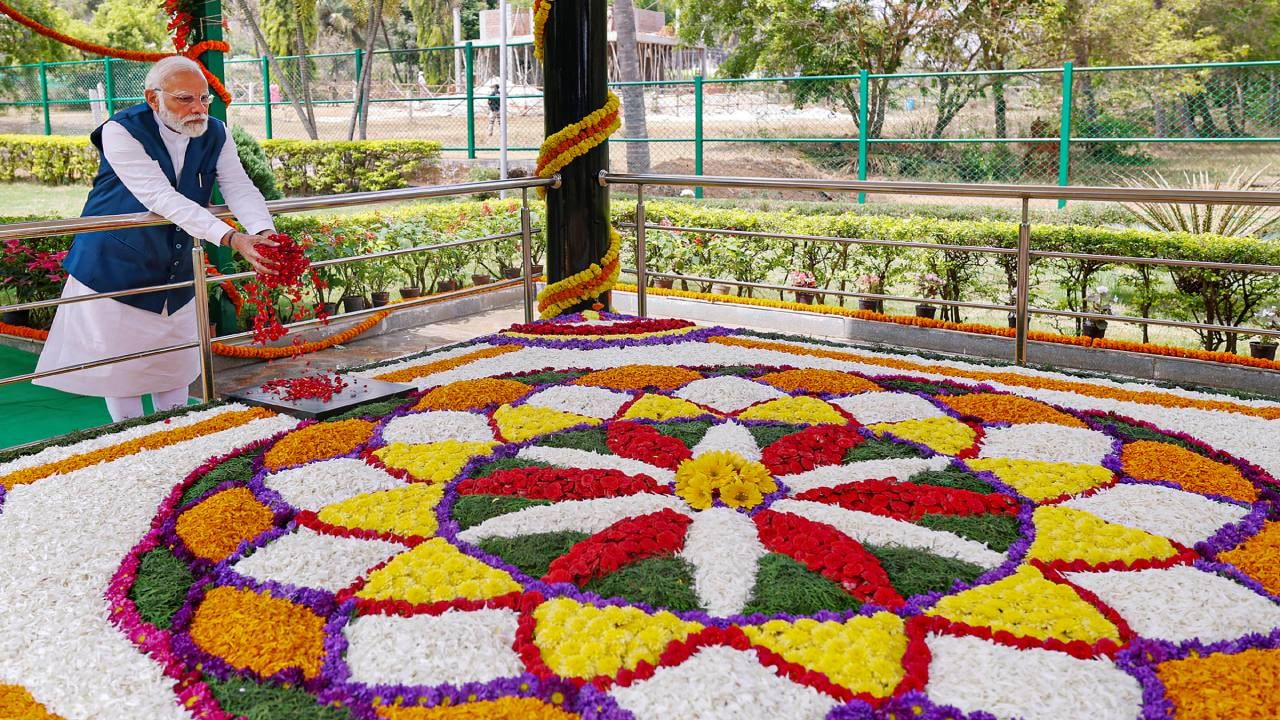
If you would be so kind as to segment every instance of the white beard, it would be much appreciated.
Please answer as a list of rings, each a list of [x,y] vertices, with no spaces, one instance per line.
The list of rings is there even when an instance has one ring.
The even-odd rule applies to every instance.
[[[208,118],[207,114],[196,116],[188,116],[185,121],[162,105],[157,108],[157,113],[163,123],[172,130],[190,138],[199,137],[206,132],[208,125]]]

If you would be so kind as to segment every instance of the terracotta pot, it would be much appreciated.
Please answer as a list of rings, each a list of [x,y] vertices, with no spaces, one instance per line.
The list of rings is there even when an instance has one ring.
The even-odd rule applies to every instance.
[[[674,284],[674,279],[662,277],[664,278],[656,278],[654,281],[654,286],[658,288],[667,289],[671,289]]]
[[[797,290],[795,293],[795,302],[802,304],[813,304],[816,299],[816,293]]]
[[[353,295],[348,296],[344,296],[341,301],[345,312],[354,312],[366,309],[366,301],[363,296]]]
[[[522,271],[520,267],[504,267],[502,270],[502,277],[505,279],[516,279],[522,277]]]
[[[417,287],[404,287],[399,290],[402,299],[409,299],[421,297],[423,293],[422,289]]]
[[[8,311],[0,314],[0,321],[10,325],[25,326],[30,326],[30,310],[18,310],[14,311]]]
[[[321,308],[324,314],[331,316],[337,314],[338,310],[338,304],[331,302],[325,302],[321,304]]]
[[[858,299],[859,309],[872,312],[883,313],[883,301],[872,299]]]
[[[544,273],[544,266],[541,264],[531,264],[531,273],[535,276],[540,275]]]
[[[915,307],[915,315],[918,317],[933,319],[936,317],[937,307],[929,304],[917,304]]]
[[[1278,345],[1274,344],[1266,344],[1256,341],[1249,342],[1250,350],[1250,357],[1258,359],[1275,360]]]
[[[729,295],[733,294],[733,286],[721,283],[712,284],[711,290],[712,294],[725,295]]]
[[[472,274],[471,277],[473,285],[479,286],[488,284],[492,282],[492,277],[488,274]]]
[[[1086,337],[1094,339],[1104,338],[1107,327],[1107,321],[1101,321],[1086,318],[1082,324],[1082,334]]]
[[[438,286],[438,292],[451,292],[457,290],[459,286],[458,281],[448,279],[439,281]]]

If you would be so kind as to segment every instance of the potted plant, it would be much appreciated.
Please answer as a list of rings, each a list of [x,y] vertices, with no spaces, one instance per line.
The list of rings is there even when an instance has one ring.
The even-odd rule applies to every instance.
[[[872,294],[883,294],[883,279],[878,275],[867,273],[856,278],[854,283],[858,292]],[[872,298],[859,298],[859,309],[880,313],[884,312],[883,300]]]
[[[817,281],[813,274],[807,271],[801,270],[791,270],[787,276],[787,285],[798,288],[817,288]],[[816,294],[812,292],[800,290],[795,290],[795,302],[802,304],[812,304],[815,300]]]
[[[0,245],[0,288],[7,290],[18,303],[30,302],[54,298],[59,294],[67,276],[60,263],[68,252],[64,249],[54,249],[62,238],[41,238],[32,241],[9,240]],[[0,320],[8,324],[46,326],[52,319],[52,311],[38,311],[34,313],[25,310],[6,312]]]
[[[917,273],[914,278],[917,292],[919,296],[927,300],[939,297],[945,282],[936,272]],[[936,317],[937,307],[927,302],[916,304],[915,309],[915,316],[932,319]]]
[[[1112,304],[1112,297],[1109,289],[1105,286],[1099,286],[1086,293],[1084,300],[1084,311],[1099,314],[1111,314]],[[1108,324],[1106,320],[1087,318],[1082,321],[1082,335],[1094,339],[1099,339],[1105,336]]]
[[[1250,341],[1250,356],[1257,359],[1275,360],[1277,349],[1277,340],[1275,336],[1267,335],[1261,335],[1258,340]],[[1261,329],[1272,330],[1280,330],[1280,310],[1275,306],[1260,309],[1255,315],[1255,319]]]

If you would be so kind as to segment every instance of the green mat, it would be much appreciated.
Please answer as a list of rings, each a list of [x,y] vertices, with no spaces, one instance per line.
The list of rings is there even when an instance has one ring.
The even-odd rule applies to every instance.
[[[102,398],[73,395],[25,382],[0,387],[0,449],[54,437],[74,431],[111,423]],[[9,377],[33,372],[38,355],[5,345],[0,345],[0,377]]]

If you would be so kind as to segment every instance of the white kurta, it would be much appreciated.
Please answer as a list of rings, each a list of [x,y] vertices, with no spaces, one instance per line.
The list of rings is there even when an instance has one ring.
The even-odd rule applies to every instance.
[[[60,306],[35,371],[40,372],[112,357],[196,341],[194,301],[173,312],[152,313],[109,298]],[[157,162],[148,155],[140,142],[116,122],[107,122],[102,133],[103,154],[127,189],[146,207],[167,218],[197,239],[218,243],[228,230],[227,224],[173,189]],[[190,385],[199,375],[199,352],[191,349],[39,379],[32,383],[85,396],[122,397],[172,390]],[[275,230],[263,198],[241,166],[229,129],[216,165],[216,179],[228,206],[249,232]],[[178,177],[182,173],[189,138],[155,120]],[[95,292],[74,278],[69,278],[61,296],[65,298],[87,295]]]

